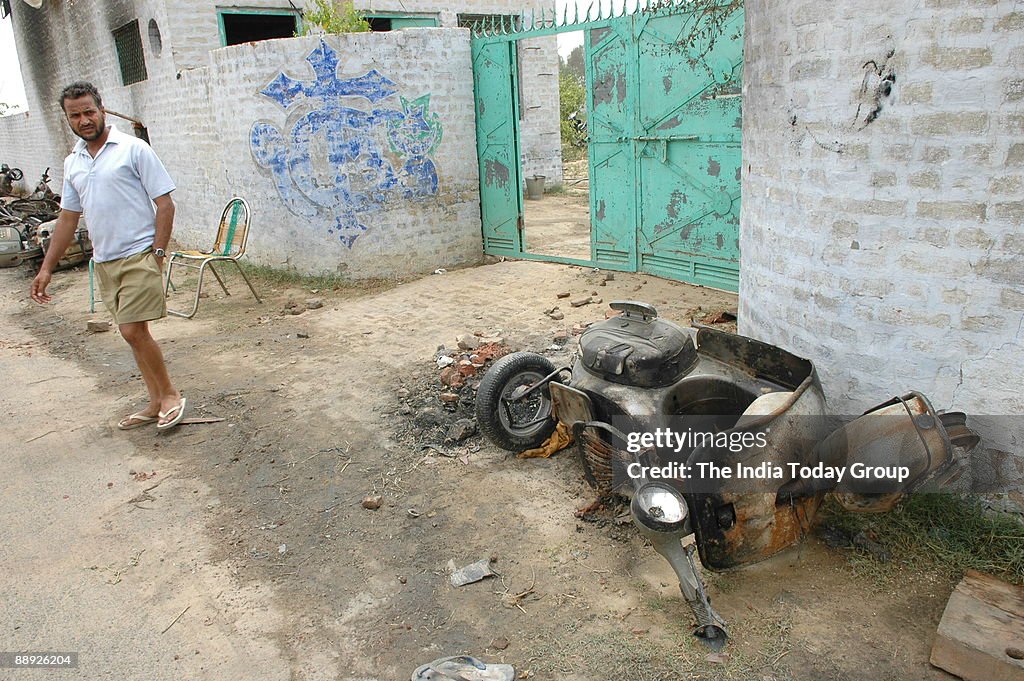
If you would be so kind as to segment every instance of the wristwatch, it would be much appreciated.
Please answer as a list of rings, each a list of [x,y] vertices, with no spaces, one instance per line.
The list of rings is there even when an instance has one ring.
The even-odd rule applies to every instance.
[[[164,249],[162,248],[157,248],[153,250],[153,255],[157,257],[162,257],[160,258],[166,257],[166,253]]]

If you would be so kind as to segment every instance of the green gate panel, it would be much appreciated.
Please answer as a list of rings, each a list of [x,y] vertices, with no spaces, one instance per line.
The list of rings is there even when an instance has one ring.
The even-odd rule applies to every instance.
[[[741,156],[741,91],[744,24],[742,7],[732,10],[718,30],[708,30],[709,9],[691,12],[688,0],[673,0],[657,9],[605,16],[599,4],[598,16],[572,25],[535,17],[531,28],[509,32],[507,26],[485,28],[472,42],[484,245],[486,253],[536,258],[522,252],[523,183],[518,136],[516,41],[526,38],[583,29],[585,37],[590,176],[591,263],[610,269],[638,271],[728,290],[738,290]]]
[[[475,97],[477,148],[480,178],[480,194],[484,249],[487,254],[516,255],[522,253],[522,183],[518,144],[515,72],[515,42],[472,42],[472,51]]]
[[[635,271],[637,266],[636,249],[636,229],[638,214],[636,207],[635,144],[631,137],[635,112],[635,64],[631,26],[628,18],[585,32],[585,52],[587,60],[587,101],[589,144],[591,227],[591,258],[597,264],[606,268]]]
[[[741,89],[743,9],[732,13],[716,40],[710,45],[706,37],[684,47],[677,44],[679,37],[702,33],[692,29],[697,16],[686,13],[664,13],[637,15],[634,23],[639,65],[638,90],[642,106],[637,127],[640,229],[638,235],[639,269],[656,275],[734,291],[738,289],[741,149]]]

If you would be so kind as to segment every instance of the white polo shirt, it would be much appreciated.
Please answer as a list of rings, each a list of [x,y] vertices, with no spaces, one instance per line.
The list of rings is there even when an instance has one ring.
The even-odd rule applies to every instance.
[[[152,247],[155,235],[155,207],[152,200],[172,191],[176,188],[163,165],[151,147],[142,140],[119,131],[111,125],[107,140],[94,159],[89,153],[84,140],[80,140],[65,160],[61,208],[82,213],[87,218],[90,237],[94,248],[93,257],[96,262],[105,262],[133,255]]]

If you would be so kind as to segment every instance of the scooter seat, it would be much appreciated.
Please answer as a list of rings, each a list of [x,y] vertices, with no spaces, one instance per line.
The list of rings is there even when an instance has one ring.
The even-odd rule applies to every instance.
[[[641,388],[653,388],[670,386],[684,376],[695,364],[698,358],[693,339],[687,331],[667,320],[625,315],[594,324],[585,331],[580,339],[582,363],[589,372],[610,382]]]

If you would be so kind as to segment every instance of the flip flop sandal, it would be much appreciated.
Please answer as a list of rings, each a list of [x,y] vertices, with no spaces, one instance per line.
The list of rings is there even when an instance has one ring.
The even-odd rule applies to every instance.
[[[515,681],[516,673],[512,665],[502,664],[486,664],[475,658],[468,656],[456,656],[445,658],[441,658],[417,668],[411,677],[411,681]]]
[[[173,414],[173,418],[166,422],[157,424],[157,430],[163,432],[175,427],[181,422],[184,417],[186,405],[186,399],[182,398],[179,404],[164,412],[159,412],[159,418],[161,421],[168,418]]]
[[[150,416],[140,413],[135,413],[121,419],[117,425],[118,429],[123,430],[130,430],[154,423],[159,421],[158,417]]]

